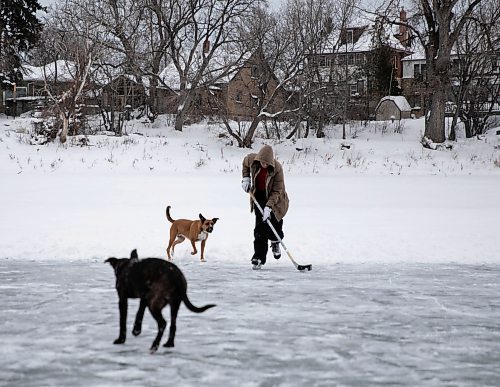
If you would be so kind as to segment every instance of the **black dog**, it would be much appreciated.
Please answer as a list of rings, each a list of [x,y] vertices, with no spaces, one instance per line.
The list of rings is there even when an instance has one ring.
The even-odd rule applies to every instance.
[[[192,305],[187,296],[187,283],[185,277],[177,266],[162,259],[154,258],[138,259],[137,251],[133,250],[129,259],[125,258],[119,259],[112,257],[104,261],[110,263],[115,272],[116,280],[116,288],[119,299],[120,323],[120,334],[113,344],[123,344],[126,339],[126,324],[128,304],[128,298],[141,298],[132,333],[136,336],[141,334],[142,322],[146,306],[147,306],[158,325],[158,333],[150,349],[152,354],[157,350],[167,323],[162,315],[162,309],[170,303],[171,315],[171,321],[169,337],[164,347],[174,347],[174,341],[176,329],[176,320],[181,300],[191,312],[200,313],[216,305],[210,304],[200,308]]]

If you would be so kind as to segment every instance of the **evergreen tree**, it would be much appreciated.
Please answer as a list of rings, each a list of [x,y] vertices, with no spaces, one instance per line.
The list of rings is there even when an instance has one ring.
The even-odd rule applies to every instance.
[[[21,54],[31,48],[35,43],[43,26],[36,16],[36,12],[44,9],[38,2],[38,0],[1,0],[0,5],[0,86],[18,81],[21,77],[20,67],[21,65]]]
[[[396,96],[401,95],[401,90],[396,79],[394,65],[393,66],[394,60],[390,49],[386,46],[381,46],[376,49],[371,59],[371,68],[373,77],[372,80],[373,90],[381,96],[389,95]]]
[[[372,37],[372,51],[365,65],[366,76],[370,80],[371,88],[371,94],[380,97],[389,95],[396,96],[401,95],[402,91],[399,86],[396,77],[396,73],[394,67],[394,59],[392,50],[388,41],[387,27],[382,18],[377,18],[374,25],[374,29]]]

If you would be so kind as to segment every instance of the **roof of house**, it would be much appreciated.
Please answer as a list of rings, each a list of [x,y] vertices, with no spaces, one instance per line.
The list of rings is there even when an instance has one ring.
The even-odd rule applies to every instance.
[[[57,75],[57,80],[61,82],[66,82],[74,80],[76,72],[76,67],[75,63],[71,61],[61,60],[56,61],[42,66],[34,66],[28,65],[24,66],[23,80],[30,82],[42,82],[47,79],[48,80],[54,80]]]
[[[356,42],[344,44],[340,44],[340,40],[339,37],[341,32],[337,30],[332,31],[325,46],[325,53],[341,53],[345,52],[349,53],[364,52],[369,52],[375,48],[374,38],[376,21],[374,14],[360,11],[360,14],[353,18],[344,30],[361,29],[362,31],[361,35]],[[390,25],[383,25],[383,36],[381,37],[384,45],[392,48],[398,51],[409,52],[411,51],[402,44],[396,36],[399,33],[398,26]]]
[[[205,75],[204,80],[208,80],[209,77],[213,79],[217,78],[216,84],[224,84],[229,83],[242,67],[243,68],[248,61],[253,55],[253,53],[249,52],[242,56],[236,53],[230,54],[221,49],[215,53],[210,62]],[[172,62],[162,70],[159,76],[163,83],[175,91],[180,90],[180,81],[179,74],[175,66]],[[190,87],[189,82],[187,87]]]

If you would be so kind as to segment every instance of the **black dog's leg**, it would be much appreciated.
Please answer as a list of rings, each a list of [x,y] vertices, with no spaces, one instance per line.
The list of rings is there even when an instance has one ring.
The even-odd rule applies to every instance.
[[[141,332],[142,328],[142,323],[145,310],[147,304],[146,300],[145,300],[141,298],[139,308],[137,312],[133,330],[132,332],[134,336],[138,336]]]
[[[158,328],[158,332],[156,337],[154,340],[150,349],[150,352],[153,353],[157,350],[162,337],[166,326],[166,322],[162,315],[161,311],[161,307],[153,305],[152,307],[150,304],[149,308],[151,313],[153,317],[157,322]]]
[[[169,333],[169,337],[167,341],[164,345],[164,347],[174,347],[174,342],[176,330],[176,320],[181,301],[182,300],[177,300],[179,301],[173,301],[170,306],[171,312],[171,321]]]
[[[114,344],[122,344],[125,342],[126,338],[126,329],[127,311],[128,305],[127,298],[122,296],[119,300],[120,323],[120,329],[119,336],[114,342]]]

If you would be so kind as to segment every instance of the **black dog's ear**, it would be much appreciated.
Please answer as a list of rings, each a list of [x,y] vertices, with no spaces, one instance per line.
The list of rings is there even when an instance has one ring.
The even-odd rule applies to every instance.
[[[135,249],[133,250],[132,251],[130,257],[130,259],[138,259],[138,257],[137,250]]]
[[[218,218],[214,218],[212,219],[213,223],[215,223],[220,219]]]
[[[199,217],[202,222],[203,222],[207,221],[206,220],[200,212]]]
[[[110,265],[114,268],[116,267],[118,260],[118,259],[114,257],[111,257],[107,259],[103,262],[106,263],[110,263]]]

